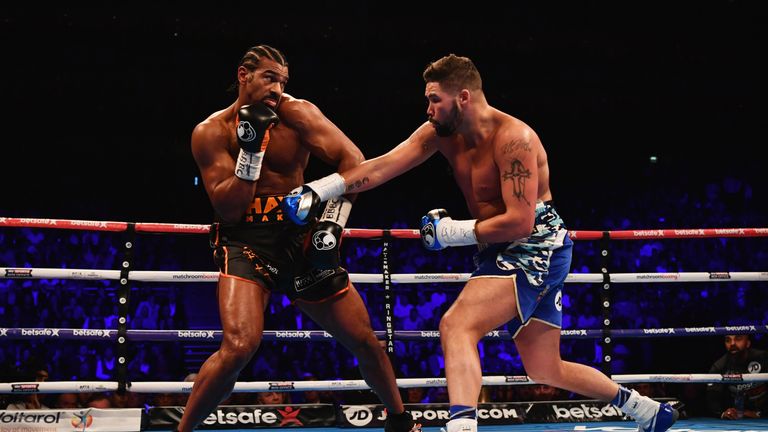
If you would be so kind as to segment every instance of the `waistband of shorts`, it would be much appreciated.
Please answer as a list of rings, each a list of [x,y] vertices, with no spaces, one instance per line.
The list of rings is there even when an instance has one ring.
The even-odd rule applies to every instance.
[[[545,201],[537,201],[536,206],[536,208],[539,208],[541,205],[541,208],[548,207],[554,207],[554,200],[549,200]]]
[[[274,223],[290,223],[290,221],[284,218],[280,204],[285,194],[275,194],[271,195],[261,195],[255,196],[244,212],[240,221],[233,223],[224,222],[218,215],[215,218],[222,228],[248,228],[248,227]]]

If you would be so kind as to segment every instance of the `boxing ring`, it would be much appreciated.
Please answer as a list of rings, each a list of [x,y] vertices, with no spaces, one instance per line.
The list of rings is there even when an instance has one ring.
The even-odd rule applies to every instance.
[[[0,217],[0,229],[25,228],[96,231],[122,233],[124,237],[118,269],[88,269],[17,267],[0,267],[0,279],[32,280],[36,279],[117,280],[118,324],[116,329],[41,328],[0,328],[0,344],[19,339],[105,341],[116,343],[117,363],[117,381],[0,382],[0,394],[120,392],[153,393],[190,393],[193,383],[161,381],[132,382],[127,379],[128,347],[131,342],[214,342],[222,340],[221,330],[144,330],[128,328],[131,282],[186,283],[217,282],[219,272],[134,270],[133,251],[136,236],[144,234],[208,234],[210,226],[206,225],[19,218]],[[731,229],[677,229],[613,231],[569,231],[571,239],[599,242],[601,273],[571,273],[565,283],[585,283],[598,285],[602,317],[601,329],[562,329],[562,339],[597,339],[601,346],[601,368],[615,381],[621,383],[747,383],[768,381],[768,373],[730,375],[712,374],[611,374],[614,341],[619,338],[678,337],[768,333],[768,325],[718,326],[616,329],[611,321],[612,295],[615,284],[654,283],[768,281],[768,271],[728,272],[617,273],[609,271],[610,242],[616,240],[651,239],[679,239],[768,237],[768,228],[735,228]],[[390,273],[392,239],[419,239],[419,231],[410,229],[344,229],[344,237],[381,241],[381,274],[350,273],[350,280],[356,284],[383,284],[385,304],[385,330],[376,332],[390,355],[394,355],[394,341],[440,340],[437,330],[404,331],[394,329],[392,313],[394,301],[393,284],[462,283],[469,279],[470,273]],[[507,408],[488,408],[487,417],[494,417],[493,410],[518,410],[508,424],[484,424],[481,414],[481,429],[485,431],[512,431],[595,430],[614,431],[635,430],[633,421],[596,421],[545,423],[529,423],[526,415],[533,405],[519,403]],[[370,389],[363,380],[274,381],[237,382],[234,392],[296,391],[341,391]],[[768,430],[768,419],[757,419],[730,421],[712,419],[681,419],[670,431],[747,431]],[[264,331],[264,341],[299,342],[333,340],[332,336],[321,330],[281,330]],[[526,375],[483,376],[483,385],[498,386],[534,384]],[[398,387],[444,387],[447,383],[443,377],[398,378]],[[351,421],[356,408],[342,408],[340,416],[346,415],[347,423],[339,426],[366,428],[367,424]],[[503,330],[493,330],[483,340],[511,340],[509,333]],[[141,429],[163,430],[162,424],[148,427],[144,418]],[[10,411],[0,414],[0,431],[5,431],[4,421]],[[436,423],[443,422],[439,414],[434,414]],[[424,430],[439,430],[435,425]]]

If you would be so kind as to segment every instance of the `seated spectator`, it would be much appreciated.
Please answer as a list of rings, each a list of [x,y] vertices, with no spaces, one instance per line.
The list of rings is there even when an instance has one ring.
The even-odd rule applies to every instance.
[[[55,401],[55,408],[68,409],[75,409],[80,408],[77,395],[76,393],[61,393],[56,396]]]
[[[92,408],[106,409],[112,407],[110,399],[103,393],[94,393],[89,400],[86,405],[87,407]]]
[[[714,416],[724,419],[733,420],[743,418],[762,418],[762,412],[768,409],[768,386],[765,382],[737,383],[730,384],[707,384],[707,397],[709,409]],[[726,335],[724,341],[725,348],[727,352],[712,365],[709,372],[717,374],[743,374],[763,372],[768,371],[768,352],[751,348],[751,340],[749,335]]]
[[[42,409],[48,409],[50,408],[41,402],[38,393],[22,395],[19,400],[8,404],[6,408],[8,410],[19,410]],[[40,368],[31,373],[26,376],[30,377],[34,376],[34,381],[39,382],[43,382],[47,380],[49,376],[48,372],[45,368]]]
[[[422,387],[413,387],[405,389],[405,396],[402,401],[409,404],[422,403],[427,403],[426,389]]]
[[[257,393],[257,400],[258,404],[263,405],[285,405],[291,403],[290,395],[286,392],[275,392],[261,392]]]

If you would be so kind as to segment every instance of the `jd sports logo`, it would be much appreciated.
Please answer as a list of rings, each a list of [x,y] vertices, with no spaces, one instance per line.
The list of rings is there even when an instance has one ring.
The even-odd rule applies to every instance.
[[[347,420],[351,425],[360,427],[365,426],[369,424],[373,418],[373,414],[369,408],[365,406],[351,406],[344,409],[344,414]]]

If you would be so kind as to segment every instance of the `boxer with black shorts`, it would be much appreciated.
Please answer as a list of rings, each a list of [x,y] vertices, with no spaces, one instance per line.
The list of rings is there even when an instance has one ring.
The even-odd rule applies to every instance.
[[[211,234],[215,260],[221,271],[217,292],[223,335],[221,347],[205,361],[197,377],[177,430],[185,432],[192,430],[230,394],[240,372],[253,356],[262,340],[265,307],[272,292],[284,293],[304,312],[339,341],[357,357],[362,376],[382,401],[390,414],[385,428],[390,432],[407,432],[420,429],[404,409],[389,359],[374,335],[366,308],[344,269],[339,266],[339,248],[342,232],[352,204],[342,196],[326,202],[319,219],[299,228],[283,218],[279,203],[283,195],[304,182],[303,174],[311,154],[341,169],[349,169],[362,163],[362,153],[314,104],[283,93],[288,77],[288,65],[282,53],[271,46],[259,45],[249,49],[241,59],[237,72],[237,98],[232,105],[214,113],[197,125],[192,134],[192,151],[216,215]]]

